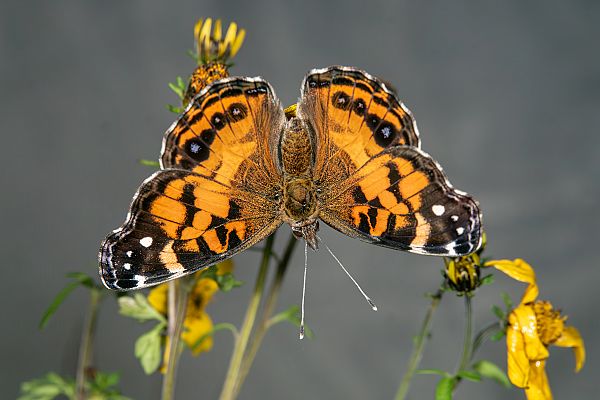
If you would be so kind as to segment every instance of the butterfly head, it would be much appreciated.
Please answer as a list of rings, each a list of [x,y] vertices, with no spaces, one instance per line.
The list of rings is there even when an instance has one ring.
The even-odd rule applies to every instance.
[[[317,233],[319,229],[319,224],[318,220],[315,220],[303,225],[299,224],[291,224],[292,232],[297,239],[304,239],[310,248],[315,251],[318,249],[319,243],[319,239]]]

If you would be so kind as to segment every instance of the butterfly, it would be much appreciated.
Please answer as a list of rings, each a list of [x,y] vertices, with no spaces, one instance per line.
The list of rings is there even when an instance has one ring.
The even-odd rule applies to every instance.
[[[160,159],[161,169],[144,181],[134,197],[125,223],[106,237],[99,252],[100,276],[109,289],[126,290],[147,287],[195,272],[231,257],[269,236],[283,223],[289,224],[294,235],[316,250],[318,241],[319,220],[347,235],[377,245],[426,255],[459,256],[476,251],[481,243],[481,213],[477,202],[467,194],[453,188],[436,161],[420,149],[419,133],[412,114],[385,83],[361,70],[349,67],[333,66],[310,71],[303,81],[296,111],[288,119],[270,84],[261,78],[230,77],[213,82],[198,93],[165,134]]]

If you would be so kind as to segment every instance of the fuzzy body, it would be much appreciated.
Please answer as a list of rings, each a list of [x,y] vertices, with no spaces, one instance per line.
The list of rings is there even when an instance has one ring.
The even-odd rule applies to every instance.
[[[281,152],[280,154],[284,180],[283,185],[283,204],[286,222],[290,224],[296,236],[304,238],[314,250],[318,247],[316,233],[318,229],[317,221],[319,212],[316,193],[316,189],[311,172],[314,164],[314,145],[307,129],[298,118],[292,117],[287,123],[283,133],[280,146]]]

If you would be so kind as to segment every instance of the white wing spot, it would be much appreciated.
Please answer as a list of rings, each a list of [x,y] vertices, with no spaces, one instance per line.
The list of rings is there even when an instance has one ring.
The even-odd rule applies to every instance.
[[[459,217],[456,215],[452,215],[451,218],[452,221],[454,222],[458,221]]]
[[[458,235],[462,235],[464,233],[464,229],[463,227],[460,227],[456,228],[456,231]]]
[[[432,206],[432,208],[433,213],[437,216],[439,216],[443,215],[445,211],[445,207],[442,205],[436,205]]]
[[[130,270],[131,268],[131,264],[129,263],[124,263],[123,266],[126,270]]]
[[[133,256],[132,255],[132,251],[130,250],[126,252],[126,255],[129,257]]]
[[[147,248],[151,246],[153,242],[153,239],[150,237],[145,237],[141,239],[140,240],[140,244],[145,247]]]

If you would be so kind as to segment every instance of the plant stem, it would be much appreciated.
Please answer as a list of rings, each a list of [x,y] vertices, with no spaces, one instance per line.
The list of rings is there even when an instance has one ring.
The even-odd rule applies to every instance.
[[[241,372],[235,390],[235,394],[238,394],[252,365],[264,337],[269,327],[269,322],[277,301],[285,273],[294,250],[298,241],[293,234],[290,234],[284,253],[283,257],[279,260],[275,277],[270,287],[262,314],[261,320],[255,332],[249,349],[243,358]]]
[[[187,277],[176,280],[170,281],[168,291],[168,327],[167,331],[168,337],[168,347],[165,353],[167,356],[167,363],[162,384],[162,400],[172,400],[174,397],[176,372],[180,356],[180,343],[187,307],[187,295],[193,281],[193,277]]]
[[[473,341],[471,353],[471,358],[481,345],[487,339],[490,334],[500,329],[500,322],[494,322],[484,328],[480,331],[478,333]]]
[[[76,377],[76,400],[84,400],[86,397],[86,378],[91,366],[93,351],[93,344],[94,334],[99,305],[102,295],[99,289],[95,288],[90,288],[90,302],[82,335],[80,345]]]
[[[443,294],[442,290],[438,290],[431,298],[431,302],[421,326],[418,336],[415,338],[413,351],[410,358],[407,370],[403,377],[399,387],[395,396],[395,400],[404,400],[407,396],[411,381],[422,357],[426,341],[429,336],[431,320],[434,313],[441,300]]]
[[[460,363],[457,372],[465,370],[468,366],[471,360],[472,351],[472,304],[471,297],[468,293],[464,295],[465,301],[465,329],[463,346],[463,350]]]
[[[267,238],[262,258],[253,293],[249,303],[239,336],[236,341],[225,380],[220,397],[221,400],[230,400],[235,398],[236,392],[236,387],[239,377],[242,362],[249,338],[252,331],[264,289],[266,279],[274,241],[275,237],[275,233]]]

